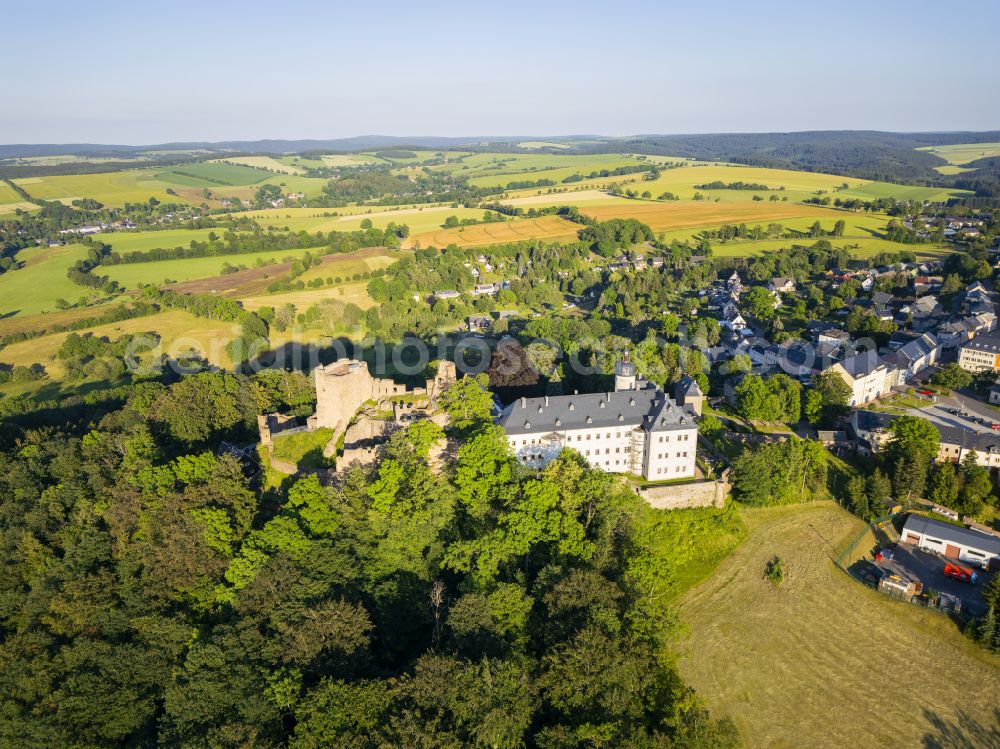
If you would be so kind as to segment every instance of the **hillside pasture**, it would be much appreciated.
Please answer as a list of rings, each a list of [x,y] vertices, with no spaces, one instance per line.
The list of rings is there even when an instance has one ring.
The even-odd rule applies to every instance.
[[[914,201],[945,202],[951,198],[973,197],[974,192],[948,188],[911,186],[877,182],[872,182],[858,188],[854,188],[837,193],[838,197],[849,198],[860,198],[866,200],[881,198],[894,198],[901,201]]]
[[[81,245],[66,245],[54,247],[37,247],[21,250],[14,258],[25,266],[0,275],[0,315],[30,315],[56,310],[56,300],[60,298],[72,303],[92,291],[69,281],[66,272],[69,268],[87,255],[87,249]]]
[[[238,327],[232,323],[200,318],[182,310],[169,310],[155,315],[136,318],[94,327],[85,331],[78,331],[79,335],[91,334],[97,337],[106,337],[113,340],[124,334],[135,334],[150,331],[158,333],[161,337],[160,351],[175,356],[192,348],[201,352],[212,365],[231,368],[232,362],[225,349],[226,345],[239,333]],[[0,361],[15,365],[44,364],[51,379],[59,379],[65,371],[55,355],[69,333],[54,333],[31,340],[9,345],[0,352]]]
[[[517,147],[524,149],[532,149],[530,150],[547,148],[564,149],[568,148],[569,146],[563,143],[559,143],[548,141],[536,141],[524,141],[517,143]]]
[[[691,634],[681,643],[680,672],[716,715],[732,717],[747,744],[772,747],[985,746],[969,734],[965,743],[942,732],[941,725],[954,727],[960,737],[968,723],[998,734],[995,694],[1000,690],[1000,659],[965,639],[947,616],[894,600],[868,589],[834,566],[832,559],[865,529],[863,522],[830,501],[740,512],[749,529],[747,540],[705,581],[691,590],[681,600],[679,615]],[[766,563],[777,554],[784,562],[785,580],[774,588],[763,574]],[[856,549],[867,552],[874,540],[868,534]]]
[[[164,203],[189,202],[183,197],[169,194],[165,191],[174,186],[170,183],[161,181],[154,170],[145,169],[114,172],[21,178],[13,181],[35,198],[46,200],[57,200],[69,205],[74,199],[91,198],[109,207],[122,207],[126,203],[146,202],[152,197]]]
[[[448,229],[443,229],[416,234],[411,234],[404,244],[405,247],[445,247],[452,244],[462,247],[469,247],[514,242],[533,239],[551,242],[564,241],[575,241],[582,226],[553,215],[530,219],[523,219]]]
[[[330,154],[320,156],[322,165],[335,168],[346,167],[353,167],[389,163],[384,160],[371,155],[363,154]]]

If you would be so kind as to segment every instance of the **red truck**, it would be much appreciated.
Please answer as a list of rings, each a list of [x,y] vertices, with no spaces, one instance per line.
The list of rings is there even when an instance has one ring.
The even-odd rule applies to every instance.
[[[949,562],[945,564],[943,573],[946,577],[971,584],[975,584],[977,580],[978,576],[977,572],[966,567]]]

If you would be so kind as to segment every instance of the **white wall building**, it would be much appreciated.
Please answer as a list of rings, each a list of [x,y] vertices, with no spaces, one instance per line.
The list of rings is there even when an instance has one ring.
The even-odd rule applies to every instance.
[[[557,456],[563,448],[574,449],[586,458],[591,465],[609,472],[634,474],[651,481],[694,477],[696,472],[697,428],[693,407],[680,407],[662,391],[636,376],[634,365],[621,361],[616,368],[616,392],[522,398],[505,408],[498,420],[519,460],[534,467],[542,467]]]

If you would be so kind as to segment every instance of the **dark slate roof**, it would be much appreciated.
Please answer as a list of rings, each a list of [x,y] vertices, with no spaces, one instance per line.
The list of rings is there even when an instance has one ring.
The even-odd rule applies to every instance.
[[[904,535],[908,531],[920,534],[928,534],[943,541],[957,543],[987,553],[1000,555],[1000,539],[995,536],[912,513],[907,519],[903,529]]]
[[[552,431],[612,427],[640,427],[656,431],[678,429],[690,429],[696,426],[693,415],[679,406],[656,387],[614,392],[556,396],[543,397],[520,399],[505,408],[497,423],[509,434],[544,434]]]
[[[697,397],[704,395],[695,379],[685,374],[675,385],[675,393],[683,393],[684,395]]]
[[[882,363],[876,350],[869,350],[844,360],[841,363],[846,372],[855,378],[862,377],[870,373],[879,367]]]
[[[995,353],[1000,352],[1000,337],[989,335],[979,335],[964,344],[962,348],[968,348],[982,351],[986,351]]]

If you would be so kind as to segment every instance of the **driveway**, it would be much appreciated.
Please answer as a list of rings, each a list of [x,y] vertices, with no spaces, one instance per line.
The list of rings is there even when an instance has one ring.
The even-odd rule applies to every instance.
[[[976,569],[979,576],[976,584],[972,585],[945,577],[943,573],[946,560],[936,555],[927,553],[910,544],[900,543],[893,547],[893,559],[880,561],[873,563],[881,569],[905,578],[917,580],[923,583],[925,590],[930,589],[955,596],[962,600],[963,611],[975,616],[981,615],[987,608],[979,592],[993,579],[997,573]],[[963,566],[970,567],[967,563],[957,562]]]

